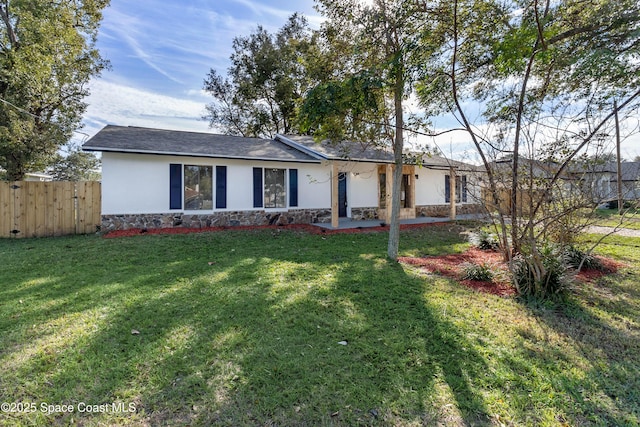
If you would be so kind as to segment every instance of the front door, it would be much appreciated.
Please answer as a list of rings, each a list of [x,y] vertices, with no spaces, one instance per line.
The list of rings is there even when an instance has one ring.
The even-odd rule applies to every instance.
[[[347,174],[343,172],[338,174],[338,207],[339,217],[347,217]]]

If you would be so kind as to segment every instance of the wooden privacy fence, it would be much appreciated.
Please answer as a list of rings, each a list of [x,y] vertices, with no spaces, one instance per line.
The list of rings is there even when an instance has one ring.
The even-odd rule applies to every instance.
[[[10,182],[0,182],[0,237],[15,237],[19,238],[57,236],[72,234],[86,234],[96,232],[101,222],[101,186],[99,182],[32,182],[28,181]]]

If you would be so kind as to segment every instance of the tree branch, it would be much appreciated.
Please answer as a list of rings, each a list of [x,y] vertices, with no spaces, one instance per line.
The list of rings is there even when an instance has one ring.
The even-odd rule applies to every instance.
[[[19,42],[16,35],[15,30],[12,25],[10,19],[8,7],[8,3],[5,2],[4,6],[0,5],[0,16],[4,22],[11,45],[16,49],[19,47]]]

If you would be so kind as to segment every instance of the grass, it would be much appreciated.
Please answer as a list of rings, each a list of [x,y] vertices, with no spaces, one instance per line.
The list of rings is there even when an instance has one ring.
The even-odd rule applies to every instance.
[[[623,216],[620,216],[618,209],[598,209],[596,213],[598,220],[597,225],[612,227],[622,227],[636,230],[640,230],[640,212],[636,209],[629,209],[625,210]]]
[[[640,335],[639,240],[609,237],[601,251],[635,266],[575,291],[563,305],[529,303],[477,293],[453,281],[390,262],[385,257],[385,233],[322,236],[286,231],[262,230],[104,239],[92,236],[0,241],[0,401],[37,405],[30,413],[0,413],[0,425],[315,425],[640,425]],[[402,232],[401,254],[409,257],[457,252],[468,246],[461,226],[447,225]],[[98,405],[115,403],[121,407],[90,407],[94,413],[80,412],[81,404]],[[64,412],[50,405],[72,405],[74,413]]]

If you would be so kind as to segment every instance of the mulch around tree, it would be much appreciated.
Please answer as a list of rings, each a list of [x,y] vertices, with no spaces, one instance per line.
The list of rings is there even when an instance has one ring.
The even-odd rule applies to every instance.
[[[465,286],[478,291],[505,297],[515,296],[517,292],[508,279],[508,268],[500,253],[488,250],[481,250],[477,248],[471,248],[463,253],[424,257],[400,257],[399,262],[418,267],[427,273],[436,274],[451,278]],[[598,257],[603,267],[599,269],[583,269],[573,277],[580,283],[590,283],[606,275],[616,273],[625,264],[603,257]],[[494,273],[494,280],[489,282],[463,279],[464,275],[464,266],[467,263],[479,265],[490,264]]]
[[[478,291],[506,297],[515,295],[516,291],[507,279],[507,268],[499,252],[482,250],[475,248],[471,248],[462,253],[436,256],[422,257],[400,257],[399,262],[410,265],[416,266],[427,273],[437,274],[454,279],[463,285]],[[478,265],[487,264],[491,265],[494,273],[494,280],[489,282],[463,279],[464,274],[463,269],[465,263],[470,263]]]

